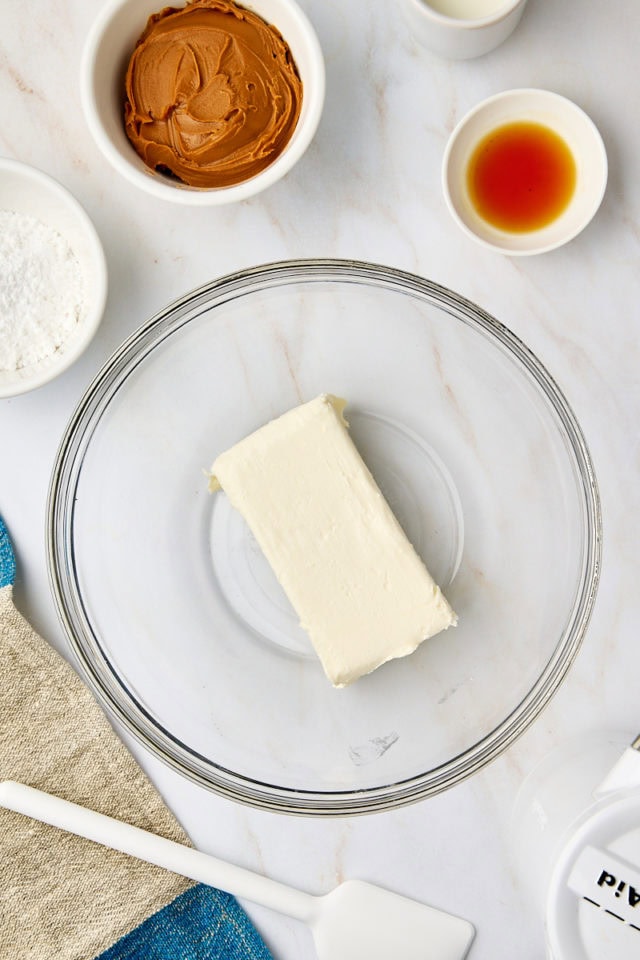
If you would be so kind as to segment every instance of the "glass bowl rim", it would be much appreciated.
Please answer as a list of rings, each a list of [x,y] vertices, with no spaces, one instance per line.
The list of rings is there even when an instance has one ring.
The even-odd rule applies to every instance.
[[[317,258],[277,261],[235,271],[207,283],[174,300],[141,325],[117,348],[87,387],[63,433],[54,464],[48,493],[46,531],[48,575],[56,610],[82,676],[107,714],[119,722],[138,743],[190,780],[226,798],[261,809],[293,815],[335,817],[390,810],[433,796],[464,780],[496,758],[530,726],[554,695],[578,653],[590,620],[600,578],[602,547],[602,523],[599,491],[590,453],[575,415],[556,382],[532,351],[509,329],[476,304],[442,285],[401,269],[351,259]],[[220,766],[181,743],[151,717],[129,691],[101,650],[99,639],[92,634],[74,578],[73,517],[75,487],[87,445],[115,390],[156,346],[184,324],[195,305],[205,299],[214,307],[238,295],[246,295],[266,288],[288,286],[298,281],[325,281],[362,283],[413,295],[436,306],[480,332],[520,367],[543,394],[563,428],[581,491],[585,543],[581,579],[568,622],[543,671],[517,706],[489,733],[457,755],[430,770],[387,785],[344,791],[305,790],[258,781]]]

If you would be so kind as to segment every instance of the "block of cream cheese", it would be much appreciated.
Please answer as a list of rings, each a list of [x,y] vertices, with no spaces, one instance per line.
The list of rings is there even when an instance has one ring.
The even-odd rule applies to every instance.
[[[351,440],[343,413],[345,401],[323,394],[273,420],[217,457],[211,469],[210,490],[222,488],[247,522],[307,632],[329,680],[337,687],[345,686],[389,660],[410,654],[426,639],[457,622],[455,614],[407,538]]]

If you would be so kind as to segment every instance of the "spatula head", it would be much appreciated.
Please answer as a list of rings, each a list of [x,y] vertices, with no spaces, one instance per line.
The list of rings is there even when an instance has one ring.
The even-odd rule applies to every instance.
[[[365,882],[348,880],[320,900],[318,915],[312,924],[313,934],[319,960],[462,960],[466,955],[476,931],[468,921]]]

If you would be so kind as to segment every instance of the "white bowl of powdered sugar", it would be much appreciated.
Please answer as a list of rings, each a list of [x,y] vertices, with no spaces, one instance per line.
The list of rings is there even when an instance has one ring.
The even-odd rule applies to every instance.
[[[82,353],[94,335],[102,318],[106,298],[107,278],[105,259],[100,240],[90,219],[76,199],[55,180],[38,170],[17,161],[0,158],[0,398],[14,396],[41,386],[67,369]]]

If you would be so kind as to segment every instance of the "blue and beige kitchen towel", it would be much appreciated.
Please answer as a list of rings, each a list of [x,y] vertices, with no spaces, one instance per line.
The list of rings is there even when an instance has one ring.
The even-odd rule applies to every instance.
[[[0,810],[0,957],[11,960],[269,960],[270,953],[235,898],[9,811]],[[12,597],[16,563],[8,534],[0,517],[0,778],[17,780],[186,844],[187,837],[111,726],[73,669],[35,632],[15,608]]]

